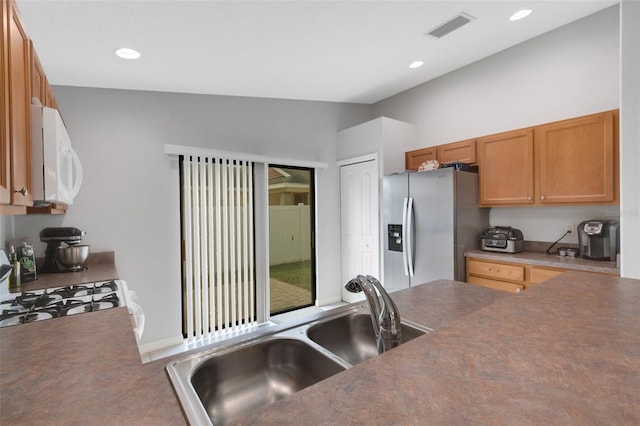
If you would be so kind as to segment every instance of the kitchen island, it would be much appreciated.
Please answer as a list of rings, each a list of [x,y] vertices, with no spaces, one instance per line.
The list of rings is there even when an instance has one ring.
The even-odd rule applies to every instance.
[[[584,272],[568,272],[517,295],[452,281],[441,280],[391,294],[403,317],[436,329],[393,350],[336,375],[237,421],[237,424],[454,424],[466,423],[527,424],[636,424],[640,422],[640,327],[640,281]],[[140,361],[126,308],[115,309],[0,329],[0,424],[79,424],[176,425],[186,423],[163,367],[184,354],[145,364]]]
[[[568,272],[519,294],[515,294],[453,321],[435,331],[313,386],[241,420],[236,424],[323,424],[327,425],[372,424],[423,424],[576,425],[640,425],[640,281],[584,272]],[[418,296],[425,285],[392,295],[407,318],[421,322],[411,315],[423,301]],[[431,306],[422,304],[425,312]]]

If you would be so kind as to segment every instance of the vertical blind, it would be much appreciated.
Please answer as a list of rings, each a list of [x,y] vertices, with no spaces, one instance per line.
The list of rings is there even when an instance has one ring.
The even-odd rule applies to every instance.
[[[187,340],[196,341],[256,325],[255,303],[253,162],[230,159],[199,156],[181,156],[183,267],[183,335]]]

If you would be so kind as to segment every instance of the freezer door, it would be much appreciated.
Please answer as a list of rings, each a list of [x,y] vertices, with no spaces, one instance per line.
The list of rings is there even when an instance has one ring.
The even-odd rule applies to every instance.
[[[413,286],[439,279],[454,279],[454,255],[455,227],[454,176],[455,170],[450,168],[432,171],[409,174],[409,196],[413,198],[414,249],[413,256],[414,275],[410,279],[409,285]]]
[[[383,177],[382,182],[382,197],[381,202],[382,228],[381,232],[383,243],[383,274],[382,283],[388,292],[409,288],[409,277],[405,273],[403,230],[403,208],[405,200],[408,196],[408,174],[397,174]]]

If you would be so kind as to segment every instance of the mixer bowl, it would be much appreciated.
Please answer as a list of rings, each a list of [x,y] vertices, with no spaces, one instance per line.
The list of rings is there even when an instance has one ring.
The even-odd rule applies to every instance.
[[[89,245],[71,245],[64,247],[56,247],[54,254],[56,260],[63,266],[69,270],[73,270],[82,268],[82,265],[86,260],[89,254]]]

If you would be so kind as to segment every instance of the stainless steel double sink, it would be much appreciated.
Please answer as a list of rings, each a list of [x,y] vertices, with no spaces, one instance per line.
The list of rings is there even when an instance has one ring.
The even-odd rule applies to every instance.
[[[232,339],[215,347],[169,363],[166,368],[173,386],[188,420],[192,425],[213,424],[224,424],[285,397],[378,355],[375,334],[372,326],[369,309],[366,305],[349,305],[287,324],[281,324],[263,331]],[[403,343],[432,330],[427,327],[408,321],[402,321]]]

